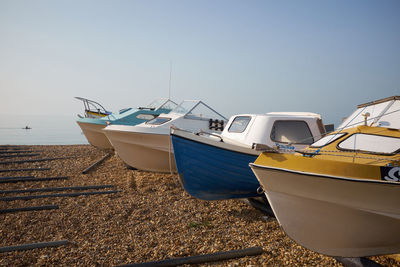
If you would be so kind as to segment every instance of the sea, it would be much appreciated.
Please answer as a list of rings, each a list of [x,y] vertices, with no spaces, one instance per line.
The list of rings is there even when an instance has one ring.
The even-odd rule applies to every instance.
[[[76,123],[77,115],[18,115],[0,114],[0,145],[63,145],[84,144],[88,144],[88,143],[80,128]],[[31,129],[24,129],[27,127]]]

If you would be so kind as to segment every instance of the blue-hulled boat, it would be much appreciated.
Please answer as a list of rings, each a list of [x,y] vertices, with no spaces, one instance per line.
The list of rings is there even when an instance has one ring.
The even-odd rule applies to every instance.
[[[85,108],[85,116],[79,116],[77,122],[84,134],[90,144],[102,149],[109,149],[113,147],[105,135],[102,130],[108,125],[116,124],[117,125],[136,125],[155,118],[162,113],[168,113],[178,105],[175,102],[169,99],[159,99],[154,101],[145,107],[133,108],[127,108],[122,110],[117,113],[112,113],[106,110],[98,103],[94,101],[79,97],[76,98],[83,101]]]
[[[248,179],[254,175],[248,165],[249,162],[254,162],[259,154],[256,150],[242,151],[235,151],[235,147],[225,143],[215,144],[215,141],[211,141],[199,136],[193,136],[187,137],[192,133],[185,133],[175,130],[172,134],[172,140],[176,164],[180,179],[186,191],[193,196],[200,199],[211,200],[234,198],[240,197],[245,198],[257,196],[257,189],[260,185],[256,179]],[[242,184],[239,188],[238,184]]]
[[[259,183],[249,167],[249,162],[254,162],[260,152],[255,149],[256,146],[273,149],[287,149],[292,150],[304,148],[320,138],[325,132],[320,115],[313,113],[286,112],[282,113],[275,112],[264,114],[244,114],[231,117],[223,131],[220,135],[196,134],[178,129],[172,129],[171,136],[177,170],[182,184],[185,190],[194,197],[205,200],[216,200],[238,198],[249,198],[262,196],[257,192]]]

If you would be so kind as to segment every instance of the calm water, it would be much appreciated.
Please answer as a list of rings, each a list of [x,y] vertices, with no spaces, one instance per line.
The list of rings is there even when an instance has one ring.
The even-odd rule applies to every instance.
[[[72,115],[68,116],[62,115],[63,116],[29,115],[0,115],[0,145],[10,144],[15,145],[52,145],[61,144],[65,145],[70,144],[88,144],[86,139],[81,130],[75,121],[76,117]],[[29,130],[21,129],[26,126],[33,128]]]

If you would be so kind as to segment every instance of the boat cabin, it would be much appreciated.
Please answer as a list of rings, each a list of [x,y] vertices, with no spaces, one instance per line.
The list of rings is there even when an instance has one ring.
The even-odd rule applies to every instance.
[[[262,144],[271,147],[276,147],[286,149],[299,149],[306,147],[322,137],[325,133],[325,129],[319,114],[303,112],[272,112],[264,114],[243,114],[232,116],[220,136],[223,142],[230,143],[241,146],[254,147],[255,144]]]
[[[109,117],[111,124],[133,125],[156,118],[160,114],[169,112],[178,106],[175,102],[169,99],[162,98],[155,100],[145,107],[131,108],[124,109],[119,111],[119,113],[115,114],[111,114]]]

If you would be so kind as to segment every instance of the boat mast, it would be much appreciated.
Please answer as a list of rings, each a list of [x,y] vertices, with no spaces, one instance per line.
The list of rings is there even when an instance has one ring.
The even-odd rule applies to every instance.
[[[170,70],[169,85],[169,92],[168,99],[172,98],[171,97],[171,84],[172,70],[172,61],[170,61]]]

